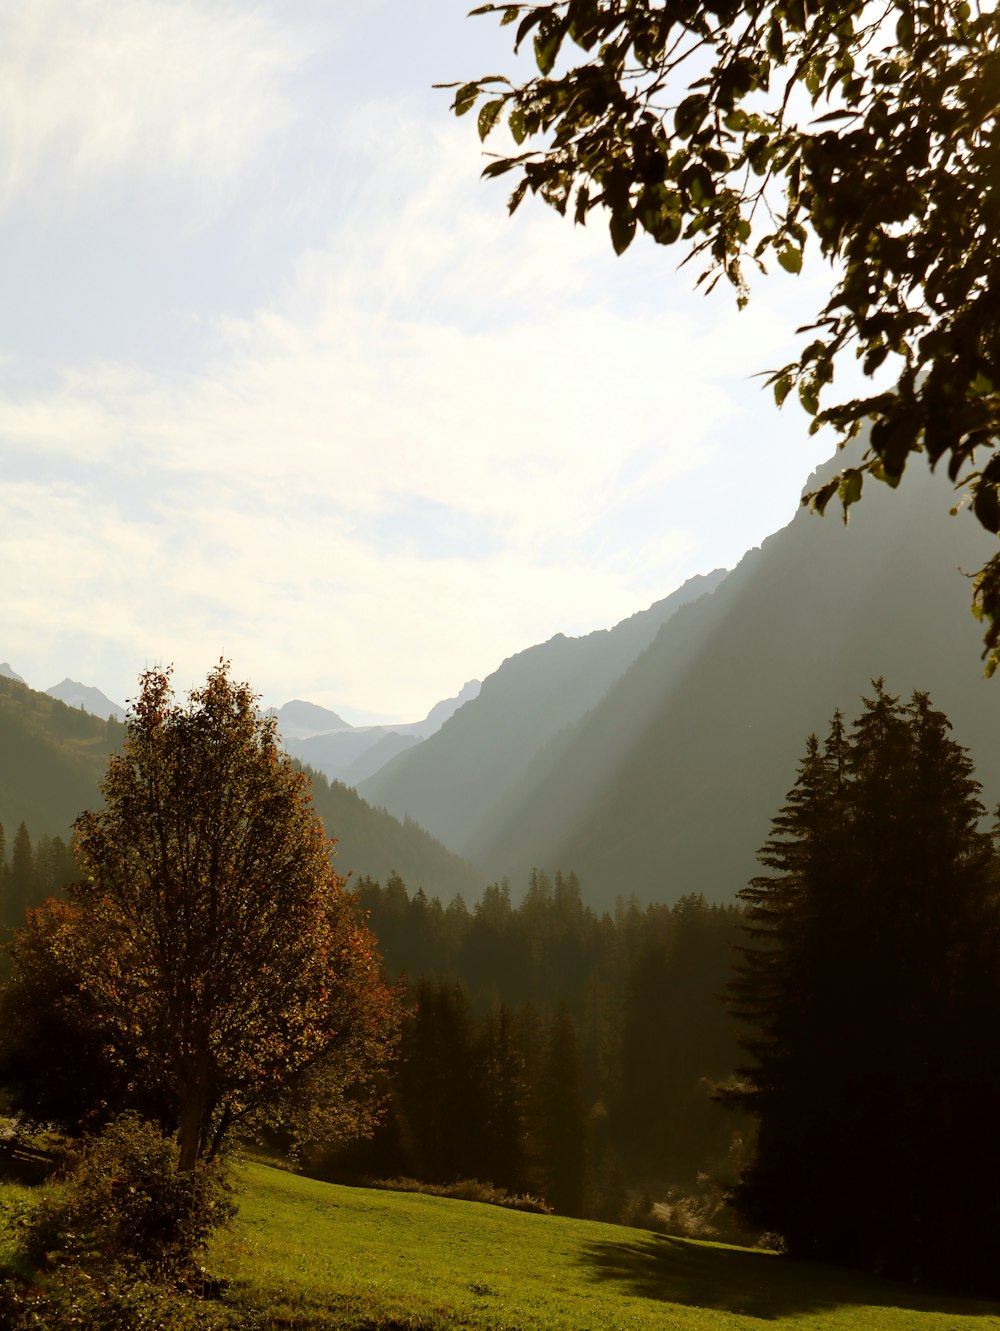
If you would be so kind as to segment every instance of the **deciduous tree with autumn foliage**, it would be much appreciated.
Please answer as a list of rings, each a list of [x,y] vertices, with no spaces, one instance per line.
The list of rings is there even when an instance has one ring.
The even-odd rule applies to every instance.
[[[70,963],[83,1009],[94,1013],[104,1055],[123,1066],[131,1082],[158,1090],[177,1127],[182,1171],[217,1153],[229,1128],[253,1120],[304,1122],[311,1137],[366,1130],[374,1120],[374,1080],[397,1042],[397,993],[384,980],[374,938],[360,920],[354,899],[330,864],[331,845],[311,807],[307,780],[278,748],[274,730],[248,685],[234,683],[222,661],[183,706],[175,699],[169,672],[147,671],[129,714],[123,751],[109,759],[102,810],[84,813],[75,824],[75,846],[82,873],[58,929],[30,923],[12,945],[15,973],[7,1000],[36,973],[37,949],[48,940],[59,950],[59,973]]]

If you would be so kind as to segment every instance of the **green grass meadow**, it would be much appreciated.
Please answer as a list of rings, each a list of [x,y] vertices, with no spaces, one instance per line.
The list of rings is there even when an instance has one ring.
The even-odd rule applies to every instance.
[[[442,1329],[455,1327],[518,1331],[553,1328],[577,1331],[654,1327],[706,1331],[736,1331],[743,1328],[869,1328],[873,1331],[1000,1331],[1000,1306],[935,1295],[829,1268],[796,1263],[765,1252],[664,1237],[615,1226],[516,1212],[477,1203],[327,1185],[255,1163],[239,1168],[239,1217],[233,1230],[214,1241],[207,1266],[230,1282],[228,1299],[264,1331],[274,1328]]]

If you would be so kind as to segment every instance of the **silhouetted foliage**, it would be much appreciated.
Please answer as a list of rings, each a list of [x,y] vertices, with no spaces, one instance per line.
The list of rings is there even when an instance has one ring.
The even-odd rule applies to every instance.
[[[7,930],[15,928],[21,924],[26,910],[40,904],[46,897],[62,893],[76,876],[76,867],[72,852],[61,837],[41,836],[34,845],[27,825],[22,821],[17,830],[11,848],[9,863],[5,853],[5,839],[0,825],[0,926]]]
[[[539,1161],[543,1193],[555,1209],[562,1214],[582,1216],[587,1214],[590,1185],[588,1116],[583,1086],[583,1070],[575,1024],[565,1005],[560,1004],[547,1033],[537,1099]]]
[[[529,191],[582,224],[595,208],[607,212],[614,249],[622,254],[640,228],[658,244],[676,245],[705,264],[697,284],[728,278],[745,304],[748,267],[765,271],[765,260],[798,274],[809,237],[833,266],[832,293],[812,323],[799,358],[770,375],[778,405],[794,392],[816,428],[830,423],[844,440],[872,421],[868,454],[811,497],[820,512],[835,495],[845,510],[860,499],[866,475],[897,486],[913,453],[924,453],[931,466],[946,459],[950,477],[968,489],[977,521],[995,534],[1000,524],[1000,328],[995,236],[996,83],[1000,73],[1000,14],[990,7],[894,0],[882,7],[842,0],[820,6],[785,0],[628,0],[566,0],[508,4],[502,0],[476,8],[513,25],[515,50],[530,38],[539,74],[519,85],[496,74],[459,85],[452,107],[461,116],[477,105],[480,139],[505,121],[516,147],[485,166],[486,177],[513,172],[512,212]],[[974,607],[985,620],[990,669],[1000,660],[1000,555],[993,556],[976,576]],[[820,408],[837,366],[858,359],[867,377],[885,367],[886,376],[864,396]]]
[[[13,944],[14,976],[0,991],[0,1083],[8,1093],[11,1109],[35,1127],[49,1125],[72,1135],[99,1130],[120,1112],[131,1108],[160,1123],[165,1130],[172,1126],[174,1111],[170,1097],[144,1074],[135,1041],[127,1031],[119,1030],[112,1048],[97,997],[81,985],[86,939],[78,906],[53,899],[28,912]]]
[[[823,746],[812,736],[794,787],[759,857],[767,870],[744,890],[748,938],[730,992],[730,1003],[750,1028],[745,1045],[753,1059],[730,1098],[760,1119],[756,1156],[735,1193],[738,1205],[751,1223],[782,1234],[791,1252],[858,1265],[908,1278],[995,1283],[995,1252],[1000,1233],[1000,1159],[995,1147],[995,1125],[1000,1108],[1000,1072],[994,1052],[1000,996],[1000,941],[996,865],[990,838],[979,826],[983,813],[971,761],[948,733],[949,721],[920,693],[903,706],[879,682],[850,732],[838,713]]]

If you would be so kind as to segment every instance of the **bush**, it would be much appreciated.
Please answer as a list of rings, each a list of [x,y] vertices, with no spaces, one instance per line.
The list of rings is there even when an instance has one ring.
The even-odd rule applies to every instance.
[[[122,1116],[88,1144],[73,1163],[69,1175],[32,1213],[25,1226],[24,1254],[35,1266],[120,1266],[147,1280],[183,1279],[193,1273],[196,1256],[213,1230],[229,1222],[235,1212],[230,1189],[221,1166],[211,1164],[189,1172],[177,1173],[177,1143],[163,1136],[156,1127],[133,1116]]]
[[[197,1300],[168,1287],[143,1280],[118,1267],[107,1267],[95,1275],[78,1266],[66,1266],[45,1281],[27,1284],[8,1281],[0,1285],[0,1325],[10,1331],[229,1331],[240,1326],[239,1320],[220,1306]]]
[[[0,1291],[0,1326],[16,1331],[220,1331],[240,1325],[232,1313],[217,1304],[190,1295],[208,1292],[194,1259],[213,1230],[229,1221],[235,1210],[222,1166],[204,1167],[189,1173],[177,1174],[178,1146],[152,1125],[132,1116],[123,1116],[71,1158],[62,1181],[50,1186],[41,1201],[18,1217],[22,1235],[18,1257]]]

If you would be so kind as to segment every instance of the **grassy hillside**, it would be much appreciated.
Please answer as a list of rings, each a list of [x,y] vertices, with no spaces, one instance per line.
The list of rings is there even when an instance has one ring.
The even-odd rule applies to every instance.
[[[210,1270],[231,1280],[229,1299],[247,1311],[255,1328],[409,1328],[413,1331],[450,1328],[586,1331],[649,1327],[723,1331],[857,1328],[873,1331],[987,1331],[1000,1327],[1000,1306],[941,1297],[823,1267],[794,1263],[759,1251],[674,1239],[597,1223],[519,1213],[475,1203],[337,1187],[251,1164],[240,1170],[240,1212],[236,1228],[216,1242],[209,1261]]]
[[[239,1214],[234,1228],[214,1240],[205,1267],[228,1284],[223,1300],[234,1331],[526,1331],[608,1331],[612,1328],[676,1328],[680,1331],[848,1331],[998,1331],[1000,1305],[930,1293],[817,1265],[795,1263],[762,1251],[665,1237],[598,1223],[520,1213],[485,1205],[426,1196],[346,1188],[305,1179],[255,1163],[238,1170]],[[15,1210],[31,1201],[32,1189],[0,1182],[0,1267],[10,1269]]]

